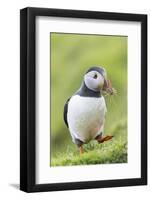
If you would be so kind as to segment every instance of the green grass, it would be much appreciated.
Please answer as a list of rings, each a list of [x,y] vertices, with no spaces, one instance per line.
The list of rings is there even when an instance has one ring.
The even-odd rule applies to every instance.
[[[64,166],[69,165],[67,166],[76,165],[82,165],[95,164],[116,163],[126,163],[127,161],[127,136],[126,132],[127,128],[126,120],[124,120],[120,122],[114,127],[113,128],[112,135],[114,136],[112,140],[104,142],[105,143],[99,144],[98,145],[97,141],[92,141],[89,143],[84,145],[85,152],[81,155],[79,154],[78,149],[74,146],[68,145],[66,151],[65,151],[61,153],[57,153],[54,157],[53,155],[51,166]]]

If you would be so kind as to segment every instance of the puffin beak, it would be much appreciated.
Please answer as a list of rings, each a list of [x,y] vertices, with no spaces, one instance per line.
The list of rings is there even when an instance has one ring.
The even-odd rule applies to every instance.
[[[103,90],[109,94],[112,95],[116,94],[116,90],[113,88],[110,80],[104,79],[104,81]]]

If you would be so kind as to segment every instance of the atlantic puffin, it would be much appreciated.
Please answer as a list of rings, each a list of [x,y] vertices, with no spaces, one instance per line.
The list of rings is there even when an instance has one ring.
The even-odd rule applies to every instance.
[[[105,117],[107,110],[105,99],[103,95],[103,91],[104,91],[112,95],[116,92],[114,88],[112,88],[111,83],[107,78],[107,74],[104,67],[97,66],[93,66],[88,69],[85,74],[80,89],[73,94],[66,102],[64,106],[64,111],[63,113],[64,121],[68,128],[72,138],[72,140],[77,146],[79,149],[81,155],[84,151],[83,144],[87,143],[94,139],[101,143],[110,140],[113,136],[109,135],[107,136],[103,136],[104,129]]]

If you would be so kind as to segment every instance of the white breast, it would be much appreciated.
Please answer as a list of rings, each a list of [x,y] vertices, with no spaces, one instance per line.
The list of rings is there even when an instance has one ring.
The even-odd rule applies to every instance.
[[[99,98],[87,97],[82,97],[78,95],[74,95],[70,100],[68,105],[68,109],[67,118],[70,132],[74,142],[74,138],[80,139],[81,141],[86,142],[94,138],[102,131],[103,131],[104,120],[106,111],[106,106],[105,101],[103,96]]]

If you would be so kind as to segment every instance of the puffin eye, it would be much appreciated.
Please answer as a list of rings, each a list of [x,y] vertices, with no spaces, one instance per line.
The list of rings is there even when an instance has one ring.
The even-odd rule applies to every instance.
[[[97,77],[97,74],[94,74],[93,78],[96,79],[97,79],[98,75]]]

